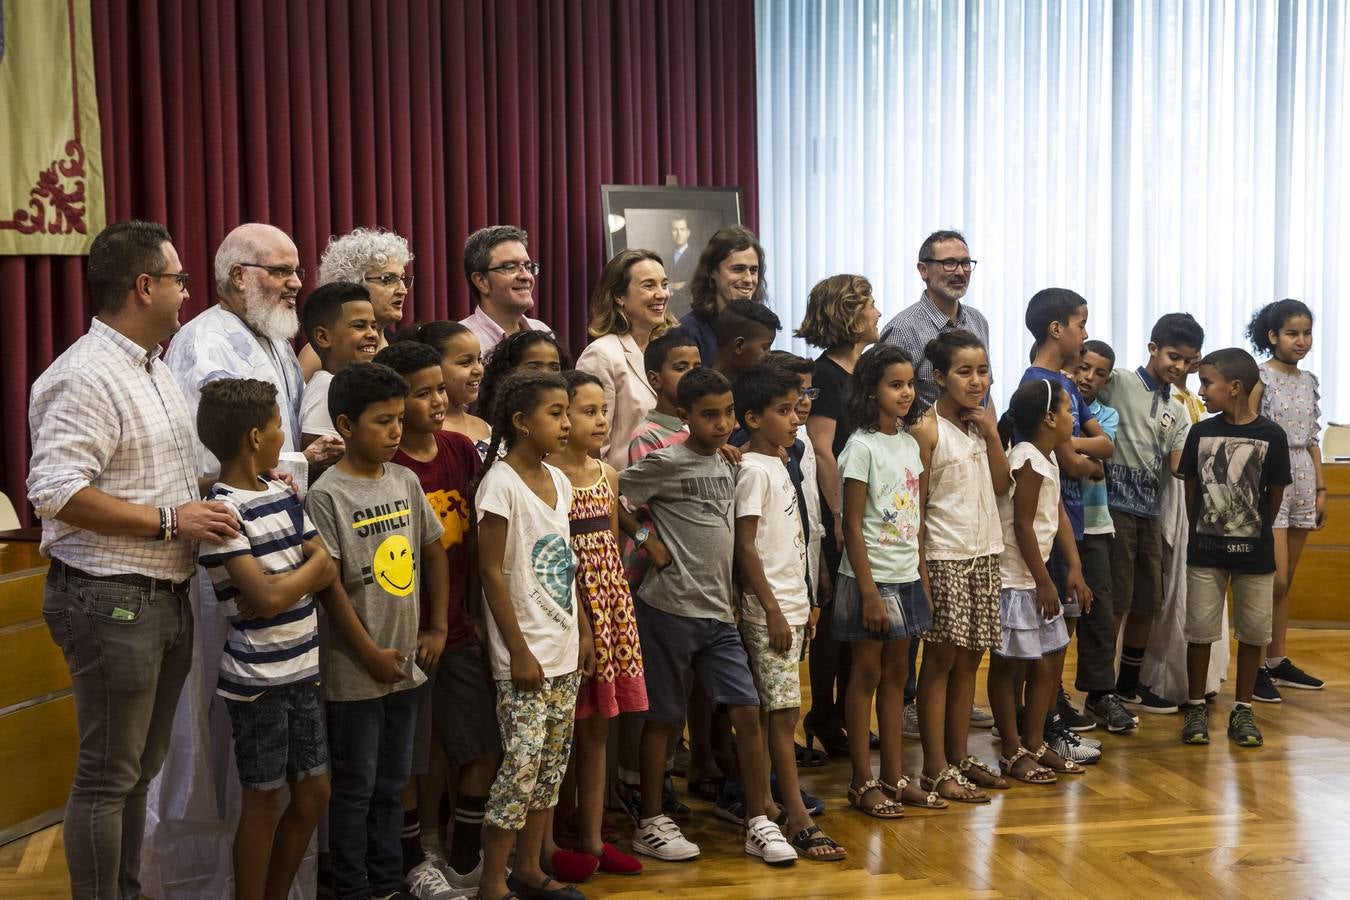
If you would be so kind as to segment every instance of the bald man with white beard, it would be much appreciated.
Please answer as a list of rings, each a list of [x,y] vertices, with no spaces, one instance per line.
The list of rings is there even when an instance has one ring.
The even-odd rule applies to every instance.
[[[254,378],[275,385],[285,438],[279,468],[303,482],[309,465],[333,463],[342,454],[341,438],[321,438],[301,452],[300,408],[305,384],[291,341],[299,329],[297,302],[304,278],[296,246],[289,236],[272,225],[252,223],[238,226],[227,235],[216,252],[213,275],[219,302],[183,325],[169,344],[165,360],[187,403],[196,437],[196,414],[203,385],[225,378]],[[196,624],[192,665],[175,714],[169,753],[158,779],[151,785],[143,884],[149,896],[176,896],[174,889],[196,896],[217,896],[232,877],[231,846],[240,785],[231,775],[230,719],[216,691],[227,627],[208,578],[198,566],[190,599]],[[219,461],[197,440],[197,475],[207,487],[219,472]],[[313,885],[313,859],[304,862],[297,884]]]

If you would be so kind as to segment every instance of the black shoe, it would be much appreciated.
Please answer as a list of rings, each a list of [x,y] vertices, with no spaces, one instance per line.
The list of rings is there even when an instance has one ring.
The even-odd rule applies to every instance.
[[[1132,706],[1141,712],[1156,714],[1173,714],[1178,712],[1179,706],[1161,697],[1145,686],[1140,686],[1136,692],[1134,702],[1122,698],[1127,705]]]
[[[548,877],[544,885],[554,885],[552,889],[547,889],[543,886],[529,886],[512,874],[507,877],[507,888],[524,900],[585,900],[584,894],[576,888]]]
[[[1260,702],[1269,703],[1282,703],[1281,693],[1272,680],[1271,671],[1262,665],[1258,670],[1253,692],[1253,699]]]
[[[1324,681],[1308,674],[1292,663],[1291,659],[1285,657],[1278,665],[1267,670],[1270,678],[1275,685],[1305,690],[1321,690],[1324,686]]]
[[[1067,692],[1061,687],[1056,707],[1058,714],[1063,725],[1070,730],[1076,732],[1084,732],[1094,730],[1097,726],[1095,719],[1082,713],[1074,707]]]
[[[808,714],[803,721],[803,730],[807,749],[811,750],[817,741],[825,753],[832,758],[847,758],[849,753],[847,736],[842,726],[836,722],[821,722]]]
[[[1085,705],[1085,710],[1100,719],[1109,732],[1118,734],[1133,730],[1138,724],[1138,719],[1128,711],[1115,693],[1106,693]]]

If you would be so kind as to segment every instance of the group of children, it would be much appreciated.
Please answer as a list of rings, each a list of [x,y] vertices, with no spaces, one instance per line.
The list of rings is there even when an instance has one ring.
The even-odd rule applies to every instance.
[[[1111,348],[1086,338],[1087,302],[1068,290],[1038,292],[1025,316],[1037,346],[1001,421],[994,416],[988,350],[968,331],[947,331],[925,348],[941,393],[930,411],[916,408],[915,361],[897,346],[873,345],[853,369],[845,419],[850,435],[839,458],[845,552],[829,598],[817,593],[820,496],[800,433],[814,398],[811,361],[769,349],[780,324],[768,308],[734,300],[715,322],[720,351],[712,362],[678,329],[651,340],[643,361],[658,402],[633,435],[611,435],[603,390],[546,332],[522,331],[501,342],[484,370],[472,332],[451,322],[412,326],[379,353],[360,285],[327,285],[305,303],[304,327],[326,370],[308,385],[305,436],[338,435],[345,450],[300,499],[274,473],[283,439],[274,388],[260,381],[223,380],[203,388],[197,428],[223,466],[212,495],[237,511],[240,537],[202,552],[230,628],[218,682],[231,716],[244,803],[234,850],[237,896],[283,898],[324,813],[336,897],[480,896],[569,899],[592,873],[637,874],[642,863],[620,850],[602,812],[611,790],[634,815],[633,852],[665,861],[699,856],[676,822],[690,813],[669,788],[673,754],[685,729],[705,744],[712,712],[733,731],[736,802],[718,807],[744,826],[744,852],[773,866],[844,859],[847,851],[812,820],[821,806],[798,786],[794,740],[801,701],[798,667],[820,607],[853,653],[846,698],[850,805],[873,817],[989,800],[989,790],[1081,773],[1102,751],[1059,715],[1064,652],[1075,630],[1085,709],[1114,733],[1135,728],[1140,666],[1164,591],[1159,499],[1165,479],[1184,478],[1188,521],[1185,636],[1189,681],[1183,741],[1207,743],[1205,676],[1231,582],[1240,661],[1229,735],[1243,747],[1262,742],[1249,706],[1296,550],[1277,550],[1272,529],[1317,527],[1324,499],[1316,443],[1316,383],[1297,366],[1311,345],[1311,313],[1291,300],[1258,314],[1251,336],[1274,357],[1262,370],[1238,348],[1201,355],[1203,331],[1188,314],[1167,314],[1155,325],[1145,366],[1115,370]],[[913,780],[902,771],[901,740],[909,642],[925,641],[917,696],[924,769]],[[977,670],[990,649],[988,688],[1002,750],[995,767],[966,746]],[[1207,419],[1193,425],[1177,395],[1197,364]],[[616,473],[599,451],[626,440],[629,465]],[[881,768],[873,770],[870,733],[875,709]]]

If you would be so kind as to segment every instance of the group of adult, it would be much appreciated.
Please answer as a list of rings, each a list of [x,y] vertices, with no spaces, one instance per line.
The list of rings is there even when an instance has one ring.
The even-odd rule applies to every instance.
[[[228,840],[201,840],[202,835],[225,835],[229,724],[212,702],[224,631],[205,578],[195,578],[197,545],[234,536],[237,523],[223,504],[201,500],[218,466],[195,435],[195,411],[203,385],[221,378],[256,378],[275,385],[286,434],[281,466],[298,475],[341,454],[340,439],[326,437],[302,447],[300,420],[305,383],[320,367],[313,349],[293,350],[305,277],[295,242],[280,228],[258,223],[239,225],[220,242],[212,272],[217,302],[185,324],[179,323],[189,281],[168,231],[150,222],[112,224],[94,240],[87,261],[95,314],[89,329],[36,380],[28,412],[33,446],[27,495],[43,522],[41,552],[51,560],[42,612],[70,667],[80,743],[76,773],[66,813],[65,846],[74,897],[138,896],[150,781],[163,769],[152,823],[163,883],[208,885],[229,869]],[[717,231],[690,266],[688,221],[671,223],[681,281],[670,280],[662,256],[648,250],[624,250],[608,262],[591,297],[589,342],[576,365],[601,379],[611,412],[610,462],[626,463],[624,439],[657,402],[642,359],[650,340],[677,325],[693,337],[706,363],[717,357],[714,321],[732,300],[766,300],[765,254],[754,233],[738,225]],[[879,312],[865,277],[837,275],[815,286],[798,336],[821,348],[815,383],[820,392],[807,426],[822,489],[827,559],[836,563],[840,552],[837,456],[847,436],[839,421],[845,384],[863,348],[881,338],[905,347],[917,361],[918,397],[931,404],[937,392],[921,350],[938,332],[964,327],[987,341],[987,323],[962,301],[972,274],[965,240],[956,232],[939,232],[926,241],[917,267],[927,289],[878,333]],[[477,336],[484,358],[509,333],[550,328],[531,315],[538,272],[524,230],[502,224],[477,230],[464,243],[464,272],[476,302],[464,324]],[[404,239],[385,230],[361,229],[332,239],[320,262],[318,281],[363,283],[370,295],[380,346],[404,317],[413,255]],[[815,726],[836,717],[834,684],[846,680],[837,646],[823,632],[812,660]],[[690,311],[677,321],[671,307],[672,289],[688,291]]]

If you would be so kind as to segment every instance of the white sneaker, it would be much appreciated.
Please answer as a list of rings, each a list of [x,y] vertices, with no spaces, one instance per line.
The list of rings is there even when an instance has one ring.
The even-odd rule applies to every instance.
[[[481,849],[476,867],[467,873],[461,874],[446,862],[440,867],[447,881],[452,887],[462,890],[475,890],[480,883],[483,870],[483,857]]]
[[[669,816],[661,815],[639,824],[634,834],[631,845],[634,852],[650,856],[664,861],[684,861],[699,857],[700,851],[698,846],[684,837],[678,826]]]
[[[429,860],[425,860],[409,871],[406,879],[408,891],[420,900],[457,900],[466,896],[464,892],[456,889],[448,883],[443,873]]]
[[[747,854],[761,858],[770,866],[786,866],[795,863],[798,857],[795,849],[786,839],[779,828],[763,814],[748,821],[744,849]]]

